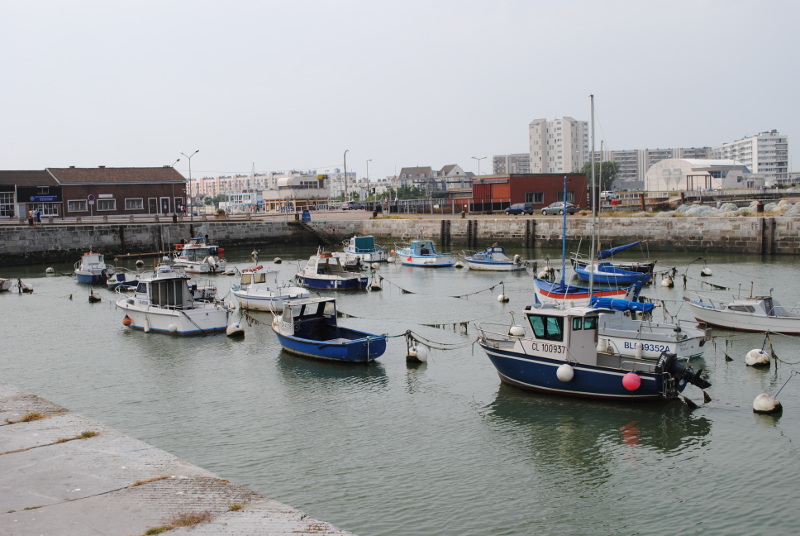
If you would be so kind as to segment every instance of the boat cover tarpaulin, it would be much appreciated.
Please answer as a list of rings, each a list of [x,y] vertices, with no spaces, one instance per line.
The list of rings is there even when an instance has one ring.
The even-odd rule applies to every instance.
[[[598,251],[597,258],[601,260],[612,257],[616,253],[626,250],[641,243],[643,241],[638,241],[625,245],[624,245]]]
[[[648,313],[654,309],[655,305],[654,303],[647,303],[637,302],[621,299],[592,296],[589,303],[590,307],[601,309],[610,309],[624,312],[628,311]]]

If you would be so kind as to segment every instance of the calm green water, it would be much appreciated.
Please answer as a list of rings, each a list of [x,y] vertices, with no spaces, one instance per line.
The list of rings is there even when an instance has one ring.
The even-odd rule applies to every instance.
[[[800,347],[794,338],[777,335],[770,340],[783,362],[765,371],[745,367],[745,352],[764,345],[764,336],[717,331],[702,360],[691,363],[709,371],[712,402],[703,405],[701,392],[690,385],[685,393],[701,405],[692,411],[683,403],[631,406],[532,395],[501,385],[487,357],[471,344],[477,335],[472,322],[508,320],[532,299],[531,274],[487,274],[455,269],[427,269],[383,265],[383,291],[340,295],[339,308],[355,316],[341,322],[368,331],[402,335],[407,329],[449,350],[431,350],[428,364],[407,366],[405,338],[391,338],[387,353],[369,367],[311,361],[282,353],[269,327],[269,314],[254,314],[243,341],[220,336],[184,339],[127,330],[108,290],[100,304],[88,304],[88,289],[68,276],[44,277],[42,266],[0,270],[3,277],[20,277],[35,288],[33,295],[0,294],[3,341],[0,379],[45,397],[214,472],[360,535],[693,534],[794,534],[800,524],[799,500],[800,380],[792,372],[800,368]],[[800,302],[795,258],[706,257],[713,276],[701,279],[697,255],[658,255],[660,271],[676,265],[679,275],[673,290],[654,285],[643,294],[662,300],[668,313],[690,322],[682,297],[697,290],[723,297],[754,284],[760,294],[770,290],[788,306]],[[752,400],[762,392],[774,394],[792,377],[779,396],[785,407],[782,417],[753,415]],[[288,279],[311,251],[281,251],[281,273]],[[227,254],[239,267],[247,266],[249,251]],[[215,275],[223,296],[236,278]],[[526,256],[558,258],[559,252],[518,252]],[[512,299],[504,305],[495,298],[504,290]],[[706,281],[734,289],[714,292]],[[71,266],[55,266],[58,272],[70,273]],[[279,254],[262,252],[262,262]],[[680,274],[687,273],[686,292]]]

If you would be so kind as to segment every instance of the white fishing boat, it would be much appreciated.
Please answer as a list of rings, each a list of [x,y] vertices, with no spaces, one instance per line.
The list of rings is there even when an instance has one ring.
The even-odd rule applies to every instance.
[[[0,291],[9,291],[12,285],[12,280],[5,278],[0,278]]]
[[[757,332],[770,332],[788,334],[800,334],[800,313],[797,306],[791,307],[784,306],[772,296],[753,296],[751,288],[751,295],[746,298],[735,298],[728,301],[721,301],[703,297],[696,300],[688,300],[693,315],[696,320],[711,326],[740,331]]]
[[[225,271],[227,267],[226,262],[223,256],[224,250],[218,246],[208,244],[206,238],[202,237],[192,238],[188,243],[176,244],[176,249],[173,261],[175,265],[183,268],[186,273],[205,274],[220,273]]]
[[[310,297],[309,291],[302,287],[283,284],[278,281],[278,271],[269,269],[260,265],[255,267],[242,270],[239,284],[232,286],[231,291],[237,299],[241,309],[279,312],[283,310],[284,304],[287,300]]]
[[[525,261],[517,254],[512,257],[507,256],[504,247],[493,244],[482,251],[465,255],[465,261],[470,269],[482,271],[521,271],[526,269]]]
[[[151,273],[143,274],[136,289],[133,294],[119,298],[115,305],[126,313],[122,323],[129,327],[147,332],[151,331],[175,335],[203,335],[227,330],[230,313],[229,309],[219,302],[195,300],[189,283],[190,279],[181,268],[162,263]]]
[[[411,266],[434,267],[447,267],[454,266],[456,261],[454,255],[450,253],[440,253],[436,251],[432,240],[424,239],[410,241],[410,245],[396,249],[396,253],[402,264]]]
[[[369,264],[375,262],[387,262],[390,253],[383,247],[376,244],[374,236],[353,236],[345,244],[343,250],[344,257],[348,265],[350,259],[357,259],[359,264]],[[342,256],[341,252],[337,252],[337,256]]]
[[[116,272],[114,267],[106,264],[104,260],[104,255],[90,250],[82,256],[80,260],[75,263],[74,274],[78,282],[90,284],[106,283],[107,279]]]

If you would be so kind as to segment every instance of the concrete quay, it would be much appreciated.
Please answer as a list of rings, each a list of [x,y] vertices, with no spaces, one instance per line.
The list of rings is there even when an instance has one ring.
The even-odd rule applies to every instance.
[[[221,478],[157,448],[125,435],[7,383],[0,382],[0,534],[7,536],[57,535],[62,536],[109,535],[132,536],[165,532],[171,535],[346,535],[350,534],[288,506]]]

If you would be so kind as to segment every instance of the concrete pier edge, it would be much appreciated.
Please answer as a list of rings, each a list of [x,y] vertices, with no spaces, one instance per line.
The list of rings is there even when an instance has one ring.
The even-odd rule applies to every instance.
[[[218,535],[350,535],[326,523],[312,518],[305,513],[240,486],[156,448],[0,380],[0,534],[11,536],[57,535],[64,536],[95,534],[138,536],[160,527],[170,527],[167,534]]]

